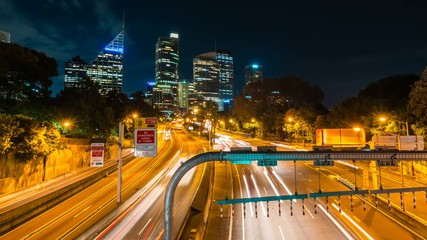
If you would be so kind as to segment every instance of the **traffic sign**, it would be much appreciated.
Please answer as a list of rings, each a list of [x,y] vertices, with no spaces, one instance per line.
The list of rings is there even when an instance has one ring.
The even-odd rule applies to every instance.
[[[328,160],[316,159],[315,161],[314,159],[313,165],[316,166],[334,166],[334,161],[332,160]]]
[[[150,128],[156,128],[157,120],[157,118],[153,117],[149,117],[145,118],[139,118],[135,121],[134,126],[135,129]]]
[[[134,156],[137,157],[155,157],[157,154],[157,130],[154,128],[145,128],[143,129],[136,129],[134,134],[135,138],[135,145]]]
[[[91,152],[90,167],[103,167],[104,159],[104,143],[92,143],[91,146]]]

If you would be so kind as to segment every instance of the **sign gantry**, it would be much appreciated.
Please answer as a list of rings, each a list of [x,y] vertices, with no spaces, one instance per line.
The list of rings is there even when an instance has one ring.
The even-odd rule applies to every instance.
[[[427,151],[339,151],[335,152],[329,151],[311,151],[306,152],[292,151],[268,151],[254,152],[247,150],[243,151],[229,152],[209,152],[197,155],[184,162],[176,171],[173,175],[166,189],[165,198],[164,227],[166,240],[170,240],[172,232],[172,209],[175,191],[179,182],[186,173],[194,167],[202,163],[217,161],[229,161],[233,164],[252,164],[253,161],[257,161],[259,166],[276,166],[278,161],[304,161],[311,160],[322,166],[331,166],[328,161],[344,160],[359,161],[389,161],[393,162],[402,161],[427,161]],[[311,193],[313,198],[322,197],[348,195],[352,196],[360,193],[367,194],[366,190],[358,190],[354,191],[350,191],[323,193]],[[296,194],[290,196],[281,196],[267,197],[263,200],[276,200],[280,202],[280,198],[287,199],[307,198],[311,194]],[[230,199],[228,200],[220,200],[216,203],[229,204],[252,202],[257,202],[264,199],[256,199],[236,200]],[[387,190],[381,189],[371,194],[388,193],[394,192],[394,190]],[[410,189],[410,191],[426,191],[427,195],[427,186],[426,187]],[[406,190],[399,189],[398,193]]]

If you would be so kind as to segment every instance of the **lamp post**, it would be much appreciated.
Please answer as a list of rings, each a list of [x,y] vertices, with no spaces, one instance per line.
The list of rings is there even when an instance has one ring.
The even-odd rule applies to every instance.
[[[303,123],[302,125],[300,120],[299,122],[298,122],[301,128],[301,138],[303,145],[304,148],[305,146],[305,141],[304,130]],[[294,119],[292,117],[288,117],[287,121],[288,119],[288,123],[289,121],[290,123],[294,122]]]
[[[123,122],[120,122],[119,125],[119,136],[118,143],[119,153],[118,164],[117,169],[118,167],[117,193],[117,204],[119,205],[121,202],[121,194],[122,176],[122,149],[123,135],[123,131],[124,127],[123,126]]]
[[[406,136],[409,136],[409,126],[408,121],[393,120],[399,124],[404,124],[405,126]],[[388,120],[384,117],[380,117],[379,120],[381,123],[385,123],[386,120]]]
[[[69,129],[70,129],[71,125],[71,122],[69,120],[65,120],[63,123],[64,133],[65,136],[67,134]]]

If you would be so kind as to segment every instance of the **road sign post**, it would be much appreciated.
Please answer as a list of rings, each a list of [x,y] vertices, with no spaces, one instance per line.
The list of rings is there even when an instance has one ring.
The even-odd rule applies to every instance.
[[[134,134],[135,138],[135,149],[134,153],[135,157],[155,157],[157,154],[157,130],[153,128],[145,128],[143,129],[136,129]]]
[[[122,175],[122,151],[123,133],[124,128],[122,122],[120,122],[119,125],[119,139],[118,144],[119,150],[118,167],[118,173],[117,196],[117,204],[120,204],[121,202],[121,193]]]
[[[91,146],[91,153],[90,166],[93,167],[103,167],[104,163],[104,143],[92,143]]]

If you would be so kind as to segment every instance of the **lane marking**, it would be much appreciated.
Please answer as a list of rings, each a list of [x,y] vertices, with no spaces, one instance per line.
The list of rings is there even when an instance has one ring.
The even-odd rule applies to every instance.
[[[85,208],[73,217],[73,218],[77,218],[79,216],[84,212],[89,209],[92,205],[89,206]]]
[[[147,222],[143,228],[142,228],[138,234],[138,235],[142,235],[141,234],[152,220],[152,218],[150,218],[148,222],[147,220]]]
[[[282,239],[285,240],[285,239],[281,226],[278,226]]]

